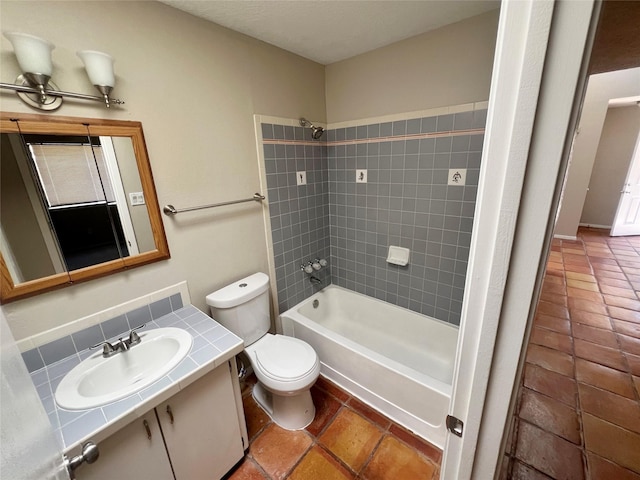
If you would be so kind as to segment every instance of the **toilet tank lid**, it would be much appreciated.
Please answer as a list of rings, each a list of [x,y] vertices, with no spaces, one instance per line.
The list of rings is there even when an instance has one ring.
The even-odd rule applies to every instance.
[[[210,306],[217,308],[232,308],[248,301],[256,297],[268,289],[269,277],[265,274],[259,272],[237,281],[206,296],[206,303]]]

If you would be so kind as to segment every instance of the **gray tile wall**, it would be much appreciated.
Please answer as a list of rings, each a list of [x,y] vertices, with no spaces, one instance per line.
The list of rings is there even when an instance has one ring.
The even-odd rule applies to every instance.
[[[484,129],[486,110],[331,130],[328,134],[328,146],[332,282],[336,284],[451,323],[459,324],[478,182],[483,135],[476,130],[473,134],[454,134],[463,130]],[[410,264],[404,267],[386,263],[389,245],[395,245],[411,249]],[[467,168],[465,186],[447,186],[449,169]],[[356,183],[356,169],[367,169],[368,183]]]
[[[262,123],[264,150],[280,313],[316,292],[300,268],[300,262],[318,257],[329,258],[329,267],[318,273],[324,285],[333,283],[448,322],[459,324],[477,189],[486,110],[329,130],[320,142],[311,142],[308,129]],[[389,244],[411,249],[410,265],[401,267],[386,262]],[[448,174],[452,168],[467,168],[466,186],[447,186]],[[367,184],[355,184],[356,169],[367,169]],[[296,171],[307,171],[307,186],[296,186]]]
[[[281,140],[281,143],[264,144],[265,168],[267,180],[267,196],[269,204],[276,272],[276,280],[280,313],[285,311],[311,295],[331,282],[331,267],[329,266],[314,274],[324,282],[316,287],[309,282],[309,276],[300,270],[301,263],[318,258],[329,259],[330,252],[329,237],[329,207],[327,153],[325,141],[311,141],[309,128],[262,124],[263,139]],[[307,185],[297,186],[296,175],[297,171],[306,171]]]

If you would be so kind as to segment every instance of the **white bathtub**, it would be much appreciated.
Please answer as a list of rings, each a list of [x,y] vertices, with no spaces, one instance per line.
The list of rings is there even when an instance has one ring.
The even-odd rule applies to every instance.
[[[449,324],[334,285],[330,285],[281,315],[283,333],[306,341],[317,351],[322,364],[320,373],[400,424],[442,449],[445,441],[445,420],[449,407],[458,328]]]

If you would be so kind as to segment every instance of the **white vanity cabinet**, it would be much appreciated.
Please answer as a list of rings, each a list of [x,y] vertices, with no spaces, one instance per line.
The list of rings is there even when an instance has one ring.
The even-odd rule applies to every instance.
[[[75,475],[78,480],[138,479],[169,480],[174,480],[173,474],[156,415],[155,410],[152,410],[98,444],[100,455],[97,461],[92,464],[83,464],[76,470]],[[74,450],[74,454],[80,453]]]
[[[244,451],[229,364],[224,364],[156,408],[175,475],[176,480],[219,479],[244,456]]]
[[[82,465],[76,472],[77,480],[106,480],[114,478],[121,480],[140,480],[144,479],[163,480],[217,480],[229,471],[244,455],[243,437],[246,433],[236,370],[230,362],[226,362],[155,408],[98,444],[101,457],[91,465]]]

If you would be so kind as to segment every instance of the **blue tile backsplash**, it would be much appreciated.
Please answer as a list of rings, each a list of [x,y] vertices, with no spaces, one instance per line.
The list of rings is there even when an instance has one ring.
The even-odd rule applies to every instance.
[[[301,127],[262,124],[265,163],[276,269],[279,311],[284,311],[316,292],[300,269],[300,262],[320,256],[329,257],[331,269],[324,271],[323,284],[333,283],[453,324],[459,324],[471,236],[487,111],[483,109],[450,114],[341,128],[328,130],[321,142],[311,142]],[[404,267],[386,263],[390,244],[411,249],[410,264]],[[466,169],[466,185],[448,185],[450,169]],[[296,186],[295,171],[307,171],[308,186]],[[356,169],[367,169],[367,183],[356,183]]]
[[[152,320],[158,319],[174,311],[180,310],[183,306],[180,294],[175,294],[165,298],[105,321],[98,325],[91,326],[67,336],[58,339],[22,353],[22,357],[26,364],[29,372],[33,372],[77,353],[82,356],[89,347],[105,340],[113,340],[128,334],[129,330]]]

